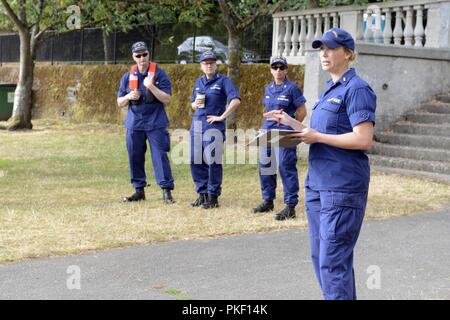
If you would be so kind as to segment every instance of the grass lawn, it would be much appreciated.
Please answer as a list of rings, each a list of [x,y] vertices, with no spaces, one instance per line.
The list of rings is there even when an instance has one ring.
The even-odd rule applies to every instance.
[[[128,162],[125,144],[125,130],[118,126],[91,124],[76,125],[42,120],[37,120],[33,131],[11,132],[0,131],[0,263],[16,261],[21,259],[78,253],[89,250],[182,239],[193,239],[307,227],[303,205],[297,207],[297,219],[283,222],[274,221],[272,214],[254,215],[250,211],[261,199],[256,165],[225,165],[223,191],[218,209],[206,210],[191,207],[190,202],[196,198],[188,164],[172,165],[176,185],[174,192],[176,204],[168,206],[162,204],[162,192],[155,184],[150,161],[147,162],[148,181],[152,186],[146,190],[147,200],[139,203],[122,203],[120,199],[133,191],[129,182]],[[379,219],[439,209],[450,206],[450,186],[420,178],[404,177],[373,172],[366,219]],[[282,188],[280,180],[276,203],[276,210],[282,209]],[[305,158],[298,162],[301,182],[307,168]],[[301,190],[299,203],[303,203],[304,194]]]

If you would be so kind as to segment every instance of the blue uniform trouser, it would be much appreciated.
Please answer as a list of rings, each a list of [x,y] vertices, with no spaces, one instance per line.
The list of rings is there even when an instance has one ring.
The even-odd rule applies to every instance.
[[[276,196],[277,178],[276,171],[279,170],[283,186],[284,194],[284,202],[286,205],[295,206],[298,204],[298,200],[299,184],[297,168],[296,166],[297,162],[296,148],[285,148],[281,147],[277,148],[266,148],[262,147],[258,150],[260,151],[259,164],[259,172],[261,189],[263,199],[269,201],[273,201]]]
[[[153,166],[156,183],[163,189],[174,189],[174,180],[171,171],[170,163],[167,154],[170,150],[170,137],[166,128],[161,128],[148,131],[144,131],[127,129],[126,138],[126,142],[129,160],[131,182],[134,188],[143,188],[147,186],[145,168],[145,155],[147,148],[147,139],[150,146]]]
[[[222,158],[225,133],[214,129],[216,134],[212,137],[205,138],[204,133],[191,131],[191,163],[190,165],[191,173],[195,186],[196,192],[205,194],[208,193],[215,196],[219,196],[221,193],[221,187],[223,175]]]
[[[330,300],[356,300],[355,280],[353,266],[353,250],[359,235],[364,216],[367,199],[367,192],[360,193],[327,191],[315,191],[305,187],[305,201],[308,224],[312,260],[315,272],[325,299]]]

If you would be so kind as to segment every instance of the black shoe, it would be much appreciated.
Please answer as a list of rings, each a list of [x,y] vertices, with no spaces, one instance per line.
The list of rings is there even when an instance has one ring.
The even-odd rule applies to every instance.
[[[200,193],[198,198],[193,202],[190,204],[194,207],[199,207],[203,205],[203,204],[207,202],[207,194],[204,194]]]
[[[172,196],[171,191],[170,189],[163,189],[163,197],[164,203],[169,204],[173,204],[175,202]]]
[[[253,213],[261,213],[266,212],[273,211],[274,207],[274,205],[273,201],[264,200],[260,205],[255,208],[252,209]]]
[[[145,193],[143,188],[137,188],[134,194],[128,197],[123,198],[123,202],[129,202],[145,200]]]
[[[205,203],[203,203],[201,207],[204,209],[208,209],[215,208],[219,207],[218,198],[218,196],[213,195],[209,194],[208,195],[207,199]]]
[[[294,218],[296,217],[295,208],[295,206],[291,206],[287,205],[285,208],[275,215],[275,220],[284,220]]]

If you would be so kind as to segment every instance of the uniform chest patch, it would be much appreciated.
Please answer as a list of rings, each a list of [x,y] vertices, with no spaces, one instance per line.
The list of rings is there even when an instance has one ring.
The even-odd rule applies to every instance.
[[[327,99],[327,102],[334,104],[339,105],[342,103],[342,100],[338,98],[331,98]]]
[[[289,100],[288,96],[284,95],[281,95],[277,97],[277,100],[289,102]]]

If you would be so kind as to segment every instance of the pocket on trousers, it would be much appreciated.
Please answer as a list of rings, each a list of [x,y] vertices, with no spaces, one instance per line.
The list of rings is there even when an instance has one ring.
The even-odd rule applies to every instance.
[[[338,241],[352,242],[358,237],[364,216],[365,206],[367,197],[365,193],[355,193],[331,192],[331,205],[323,209],[321,213],[321,238],[332,241]]]

